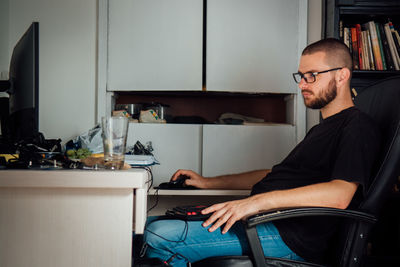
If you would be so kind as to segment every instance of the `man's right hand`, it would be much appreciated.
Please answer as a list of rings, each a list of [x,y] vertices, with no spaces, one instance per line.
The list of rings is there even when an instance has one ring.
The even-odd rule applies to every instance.
[[[172,177],[171,180],[173,181],[177,179],[180,175],[184,175],[189,177],[189,179],[186,179],[184,184],[188,186],[194,186],[198,188],[205,189],[207,188],[207,179],[195,172],[190,170],[185,170],[181,169],[177,171],[176,171]]]

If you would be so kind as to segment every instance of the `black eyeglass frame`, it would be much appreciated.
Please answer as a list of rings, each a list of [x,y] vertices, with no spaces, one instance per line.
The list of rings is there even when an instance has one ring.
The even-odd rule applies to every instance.
[[[339,68],[335,68],[323,71],[315,72],[308,72],[304,73],[304,74],[300,72],[294,73],[292,74],[294,79],[296,83],[300,83],[302,79],[304,79],[306,83],[314,83],[316,81],[316,77],[318,74],[325,73],[337,70],[343,69],[343,67],[337,67]],[[298,75],[300,76],[300,80],[298,81],[297,82],[296,75]],[[303,76],[306,74],[311,74],[311,76],[307,78],[307,77]],[[307,80],[311,78],[313,78],[312,82]]]

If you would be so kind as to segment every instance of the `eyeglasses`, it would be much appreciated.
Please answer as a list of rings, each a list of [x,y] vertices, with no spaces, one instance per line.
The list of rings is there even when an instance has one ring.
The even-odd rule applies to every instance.
[[[335,68],[323,71],[317,72],[307,72],[303,74],[302,72],[293,73],[293,77],[296,83],[300,83],[303,77],[306,83],[311,83],[315,82],[317,74],[326,73],[328,72],[342,69],[342,67],[339,68]]]

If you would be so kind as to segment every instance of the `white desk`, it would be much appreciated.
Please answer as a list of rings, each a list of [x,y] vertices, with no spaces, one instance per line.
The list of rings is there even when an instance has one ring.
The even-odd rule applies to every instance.
[[[147,186],[148,173],[140,168],[124,171],[112,171],[100,170],[96,171],[80,170],[0,170],[0,267],[44,267],[99,266],[110,267],[117,266],[126,267],[131,266],[132,234],[133,229],[138,233],[143,233],[146,218]],[[134,220],[135,226],[131,226]]]

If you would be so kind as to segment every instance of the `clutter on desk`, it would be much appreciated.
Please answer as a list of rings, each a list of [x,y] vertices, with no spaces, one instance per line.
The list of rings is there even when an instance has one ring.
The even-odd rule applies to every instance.
[[[125,156],[125,163],[128,164],[133,167],[149,166],[158,165],[159,163],[154,157],[153,155],[132,155],[128,154],[126,155]]]
[[[127,152],[125,156],[125,162],[133,167],[147,166],[158,165],[159,163],[155,158],[153,154],[153,150],[152,142],[148,142],[144,145],[139,141],[137,141],[133,147],[127,148]]]
[[[76,149],[70,149],[66,151],[66,154],[69,159],[84,159],[92,155],[92,153],[89,149],[85,148],[80,148]]]
[[[133,147],[127,148],[127,153],[125,154],[132,155],[149,155],[153,156],[153,153],[152,153],[154,150],[152,144],[152,142],[147,142],[146,145],[144,145],[139,141],[137,141]]]
[[[104,157],[96,157],[90,156],[81,160],[81,161],[86,167],[95,168],[93,169],[102,168],[107,168],[107,164],[110,164],[107,162],[105,162]],[[125,170],[132,168],[131,167],[125,160],[123,167],[120,169]]]
[[[13,169],[21,169],[41,167],[41,166],[56,165],[53,160],[60,160],[63,158],[63,154],[61,152],[61,139],[45,139],[43,133],[39,133],[32,138],[24,139],[12,144],[14,152],[12,153],[9,152],[5,154],[11,156],[9,157],[2,156],[5,158],[2,161],[1,165],[6,165],[2,167]]]
[[[103,153],[103,146],[102,131],[100,125],[96,125],[96,126],[78,136],[71,140],[66,143],[65,151],[67,151],[73,149],[77,150],[78,148],[88,149],[92,154]]]

